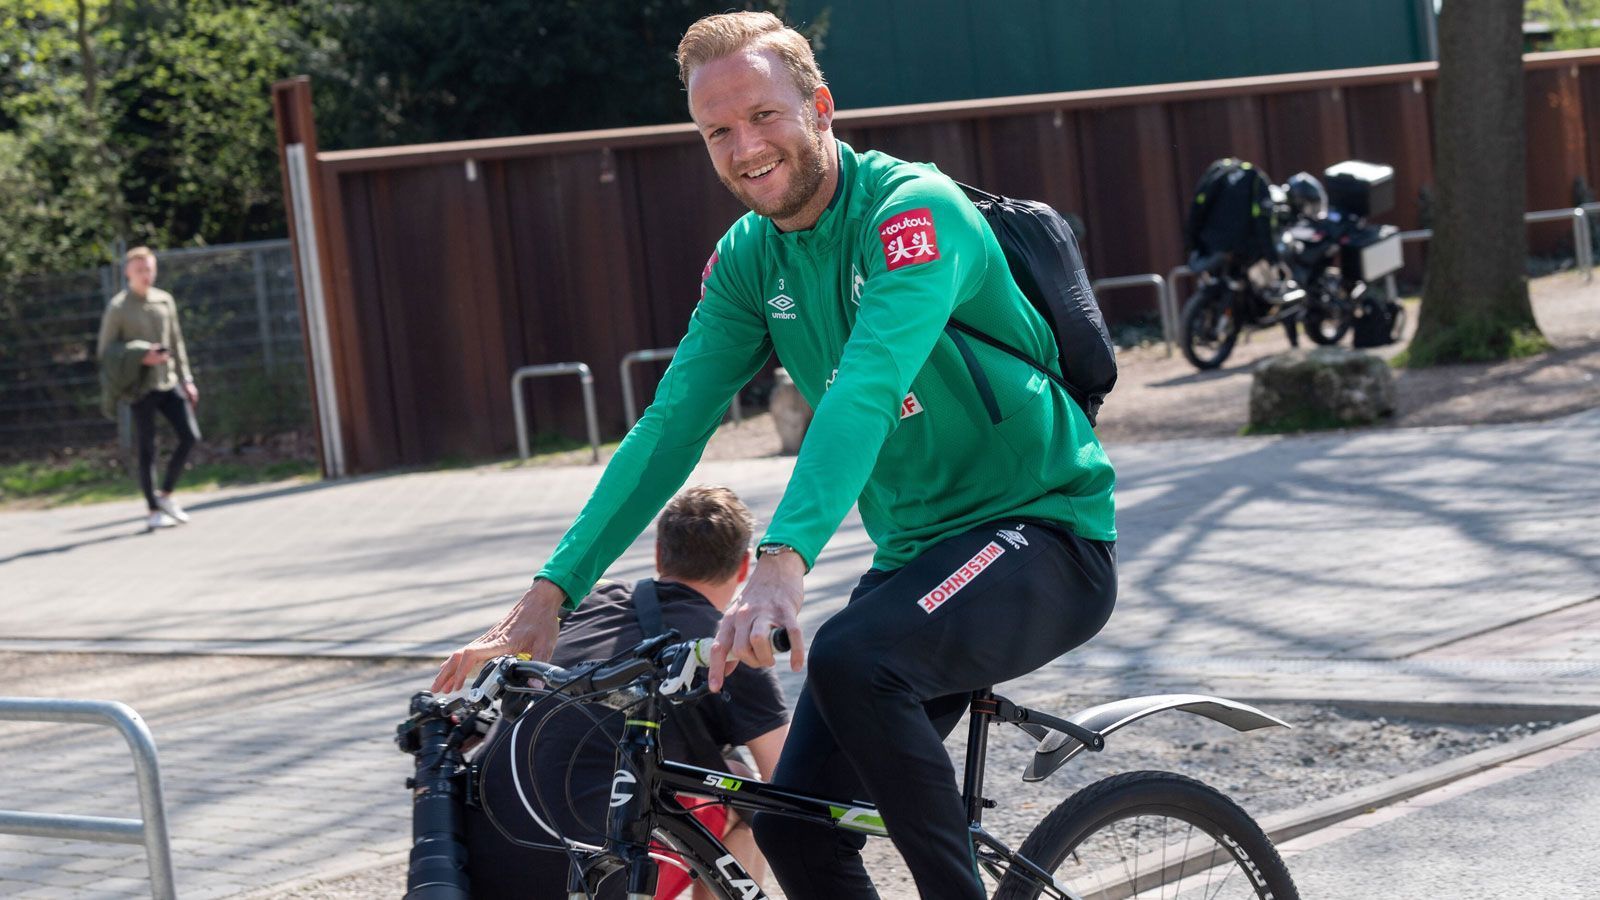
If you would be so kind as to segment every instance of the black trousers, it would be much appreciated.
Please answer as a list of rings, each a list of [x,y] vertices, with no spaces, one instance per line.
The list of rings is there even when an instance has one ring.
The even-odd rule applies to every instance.
[[[152,512],[158,509],[154,487],[156,438],[155,417],[158,412],[170,422],[177,436],[177,444],[168,463],[161,485],[162,492],[169,493],[174,490],[188,455],[196,441],[185,400],[176,388],[163,391],[151,391],[130,405],[138,448],[138,477],[149,508]]]
[[[838,800],[867,798],[878,807],[891,839],[908,864],[922,898],[984,898],[953,765],[942,741],[958,722],[972,692],[1032,672],[1092,637],[1106,623],[1116,599],[1115,545],[1081,538],[1041,522],[994,522],[941,542],[900,570],[867,572],[844,608],[821,626],[810,648],[807,677],[773,782]],[[753,824],[757,841],[790,900],[877,897],[860,857],[865,836],[772,814],[756,814]]]

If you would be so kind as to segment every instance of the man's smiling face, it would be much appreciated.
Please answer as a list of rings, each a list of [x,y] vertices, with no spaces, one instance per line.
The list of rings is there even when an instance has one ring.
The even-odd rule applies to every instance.
[[[827,140],[832,112],[831,96],[823,86],[814,97],[804,97],[776,55],[768,51],[752,48],[705,63],[695,70],[688,83],[691,114],[704,140],[719,179],[750,209],[772,219],[783,230],[810,227],[827,203],[818,197],[831,161]]]

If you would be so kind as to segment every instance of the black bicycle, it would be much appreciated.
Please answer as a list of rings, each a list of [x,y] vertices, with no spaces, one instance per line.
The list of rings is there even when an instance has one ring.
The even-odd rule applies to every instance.
[[[462,900],[469,897],[460,824],[469,771],[460,747],[485,729],[482,719],[499,698],[524,693],[568,703],[597,703],[625,713],[603,842],[585,845],[550,831],[571,857],[569,897],[593,897],[601,881],[621,870],[630,900],[648,900],[656,889],[657,861],[669,853],[716,894],[729,900],[754,900],[767,895],[682,800],[685,796],[743,811],[783,814],[868,835],[888,835],[874,805],[849,798],[823,798],[662,758],[656,736],[672,706],[705,694],[701,672],[708,658],[711,639],[683,642],[670,630],[610,659],[568,668],[507,656],[488,662],[466,695],[448,699],[422,692],[412,699],[413,716],[399,728],[400,747],[416,756],[414,834],[407,900]],[[983,796],[987,742],[991,722],[1012,723],[1040,742],[1022,778],[1040,782],[1081,752],[1103,750],[1106,736],[1140,719],[1167,710],[1188,711],[1243,731],[1288,724],[1247,705],[1215,697],[1187,694],[1145,696],[1114,701],[1062,718],[1019,706],[985,688],[971,698],[963,792],[977,863],[995,884],[995,898],[1255,898],[1259,900],[1298,900],[1297,891],[1281,859],[1260,827],[1233,800],[1200,782],[1171,772],[1143,771],[1115,775],[1085,787],[1050,812],[1015,851],[984,829],[982,813],[996,804]],[[787,651],[787,636],[774,632],[774,646]]]

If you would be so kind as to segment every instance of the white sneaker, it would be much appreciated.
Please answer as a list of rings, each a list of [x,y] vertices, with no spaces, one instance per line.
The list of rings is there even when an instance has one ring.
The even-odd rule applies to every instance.
[[[159,510],[149,514],[147,521],[147,530],[152,530],[176,527],[180,523],[167,513]]]
[[[165,513],[178,523],[186,524],[190,521],[190,517],[177,503],[171,496],[157,496],[157,503],[160,510]]]

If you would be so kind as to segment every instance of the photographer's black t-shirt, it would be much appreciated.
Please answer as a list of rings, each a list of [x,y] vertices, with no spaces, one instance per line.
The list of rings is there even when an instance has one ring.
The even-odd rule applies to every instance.
[[[601,842],[624,714],[589,702],[561,707],[547,698],[516,719],[503,719],[482,749],[481,808],[467,809],[469,872],[475,897],[565,898],[566,856],[516,846],[500,833],[502,827],[520,840],[547,845],[556,843],[546,827],[582,844]],[[788,713],[774,672],[741,666],[728,676],[722,693],[668,709],[661,736],[664,758],[712,769],[723,770],[722,749],[743,744],[787,723]],[[551,662],[567,667],[593,659],[606,659],[630,648],[645,638],[632,602],[633,586],[604,581],[565,622]],[[685,640],[714,636],[721,614],[699,593],[674,581],[655,582],[664,628],[676,630]]]

